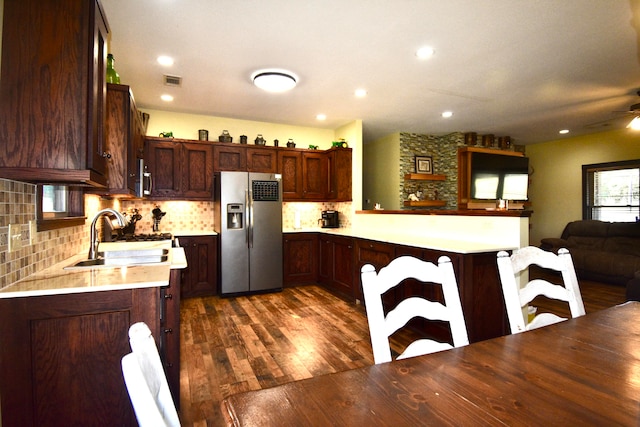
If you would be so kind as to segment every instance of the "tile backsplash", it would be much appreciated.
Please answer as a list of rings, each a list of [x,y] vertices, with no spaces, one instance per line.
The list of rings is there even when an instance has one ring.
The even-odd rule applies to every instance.
[[[137,208],[142,217],[136,226],[136,233],[151,233],[153,224],[151,211],[157,206],[166,214],[160,222],[160,232],[193,232],[212,231],[214,227],[214,202],[161,201],[104,199],[95,195],[85,195],[85,214],[88,219],[83,225],[35,233],[34,245],[29,245],[29,221],[36,219],[36,185],[8,180],[0,179],[0,289],[88,249],[90,221],[99,210],[110,207],[122,212]],[[348,202],[340,203],[303,203],[285,202],[283,206],[283,228],[293,230],[296,212],[300,215],[301,229],[318,228],[322,210],[336,210],[340,212],[340,227],[351,227],[352,204]],[[22,236],[22,248],[12,253],[8,252],[8,224],[18,225]]]

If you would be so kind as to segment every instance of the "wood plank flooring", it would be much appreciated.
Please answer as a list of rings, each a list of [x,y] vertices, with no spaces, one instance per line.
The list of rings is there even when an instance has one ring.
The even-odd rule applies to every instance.
[[[221,400],[232,394],[250,390],[270,387],[284,383],[373,364],[366,317],[363,307],[345,302],[319,286],[305,286],[285,289],[278,293],[232,298],[209,297],[186,299],[181,303],[181,406],[180,417],[183,426],[213,426],[222,425],[219,406]],[[624,302],[624,287],[581,281],[582,296],[588,313]],[[557,309],[552,302],[536,301],[539,310]],[[396,349],[401,348],[407,336],[399,335],[392,345]]]

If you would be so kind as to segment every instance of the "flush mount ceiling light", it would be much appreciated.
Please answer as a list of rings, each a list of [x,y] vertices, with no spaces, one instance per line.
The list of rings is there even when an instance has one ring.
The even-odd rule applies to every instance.
[[[298,77],[289,71],[277,69],[266,69],[254,72],[251,77],[254,85],[268,92],[284,92],[293,89],[296,85],[298,81]]]
[[[426,59],[431,58],[434,54],[435,53],[434,49],[428,46],[427,46],[419,48],[416,52],[416,56],[420,59]]]
[[[451,118],[453,116],[453,112],[451,111],[445,111],[441,113],[441,116],[444,118]]]

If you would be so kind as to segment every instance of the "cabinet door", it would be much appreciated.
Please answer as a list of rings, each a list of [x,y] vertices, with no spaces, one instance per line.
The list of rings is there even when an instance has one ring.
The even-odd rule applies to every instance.
[[[217,236],[179,236],[180,245],[183,247],[187,261],[187,268],[182,271],[182,279],[181,296],[185,298],[201,296],[211,296],[217,294]]]
[[[152,188],[151,197],[159,199],[173,199],[178,197],[181,193],[181,189],[180,144],[170,141],[147,140],[145,143],[145,155],[146,163],[152,179]]]
[[[247,148],[247,172],[252,172],[277,173],[277,152],[275,148]]]
[[[0,177],[29,182],[62,182],[94,185],[100,187],[106,186],[106,170],[105,147],[106,41],[108,28],[98,1],[21,0],[23,1],[4,1],[0,90],[2,94],[1,110],[3,138],[0,142]]]
[[[170,273],[170,279],[169,286],[165,288],[161,288],[160,295],[162,308],[161,312],[160,339],[161,337],[160,349],[169,387],[176,407],[179,411],[180,403],[180,310],[181,270],[177,269],[172,269]]]
[[[319,257],[318,280],[321,284],[331,286],[333,278],[334,258],[333,244],[327,236],[321,235],[319,238]]]
[[[127,331],[132,323],[144,321],[148,325],[157,341],[160,334],[159,297],[158,287],[101,292],[95,292],[22,298],[19,302],[9,299],[0,299],[0,335],[3,341],[0,347],[0,379],[1,425],[6,426],[64,425],[88,426],[96,424],[114,426],[136,426],[136,421],[122,376],[121,358],[130,351]]]
[[[194,199],[213,200],[213,149],[211,145],[190,143],[182,143],[182,159],[181,163],[182,167],[182,175],[181,196],[187,199]]]
[[[354,263],[353,259],[354,255],[353,239],[344,237],[332,236],[330,237],[333,242],[333,270],[334,274],[332,283],[334,288],[339,292],[353,298],[353,277]]]
[[[302,181],[302,152],[293,150],[281,149],[278,152],[278,170],[282,175],[283,199],[284,201],[293,200],[299,200],[303,198]]]
[[[320,200],[326,199],[329,191],[328,180],[328,159],[326,153],[316,152],[302,152],[303,195],[303,198],[307,199]]]
[[[352,153],[351,149],[346,149],[340,148],[334,149],[328,152],[329,168],[329,187],[330,185],[329,199],[337,201],[352,201]]]
[[[356,247],[357,269],[358,275],[354,292],[356,300],[363,301],[362,284],[360,276],[361,268],[366,264],[371,264],[375,267],[376,271],[390,263],[394,257],[394,246],[390,244],[362,239],[356,239]],[[396,300],[395,295],[384,295],[385,308]]]
[[[225,171],[247,171],[246,156],[247,156],[246,152],[247,148],[244,146],[225,144],[216,144],[214,147],[214,172]]]
[[[318,242],[316,233],[285,233],[283,236],[283,251],[284,257],[283,262],[284,274],[283,278],[284,282],[284,286],[291,286],[299,284],[313,283],[317,281],[317,266],[318,252],[317,248]]]

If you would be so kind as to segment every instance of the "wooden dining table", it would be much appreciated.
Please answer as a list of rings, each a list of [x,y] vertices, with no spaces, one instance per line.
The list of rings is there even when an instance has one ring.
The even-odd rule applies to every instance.
[[[357,426],[384,425],[388,426],[447,425],[463,426],[484,425],[559,425],[636,426],[640,424],[640,302],[630,302],[539,329],[478,342],[467,346],[428,355],[321,376],[260,390],[233,395],[222,401],[222,412],[228,424],[238,426]]]

